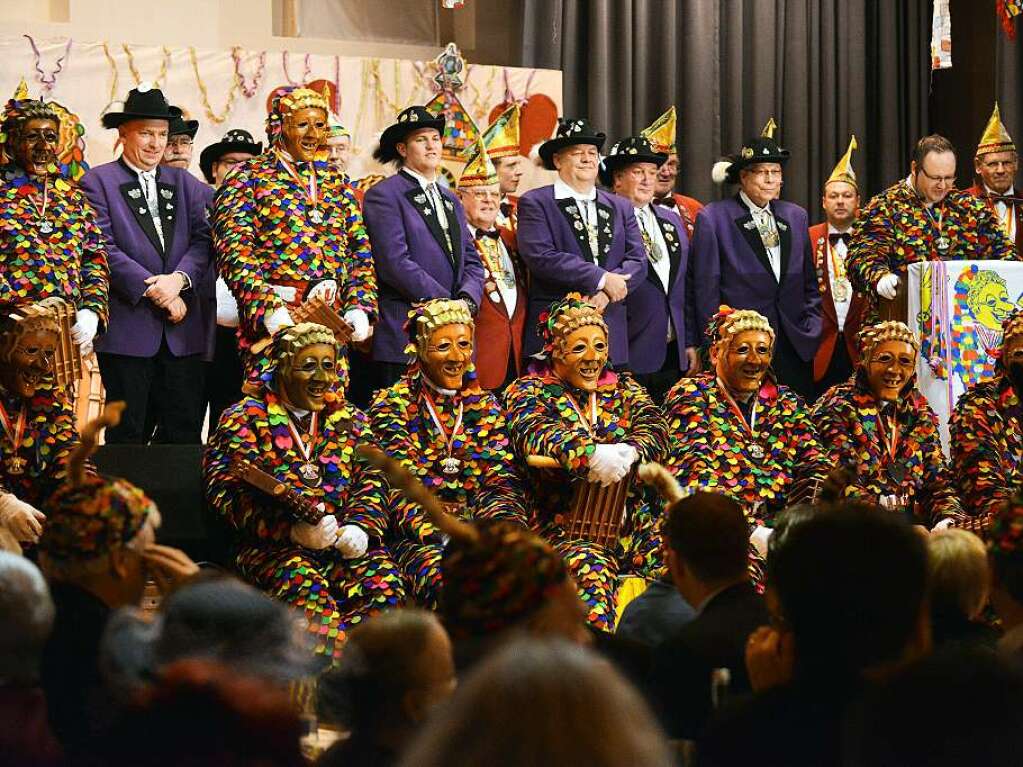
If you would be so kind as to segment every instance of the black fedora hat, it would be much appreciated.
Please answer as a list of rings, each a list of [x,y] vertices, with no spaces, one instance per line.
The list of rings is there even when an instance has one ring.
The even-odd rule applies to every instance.
[[[615,143],[603,159],[599,171],[599,176],[602,184],[609,189],[613,186],[613,175],[616,170],[635,163],[652,163],[659,167],[665,163],[668,158],[667,154],[655,152],[649,140],[642,136],[629,136]]]
[[[153,87],[147,83],[142,83],[130,91],[121,112],[108,112],[102,116],[102,123],[105,128],[115,128],[127,121],[138,119],[163,119],[169,122],[176,117],[180,118],[182,113],[178,107],[170,106],[161,90]]]
[[[602,132],[597,132],[586,119],[577,119],[559,118],[557,131],[554,137],[539,146],[538,153],[543,162],[544,167],[549,170],[555,170],[552,157],[560,150],[569,146],[584,144],[596,146],[598,150],[603,147],[607,136]]]
[[[172,117],[169,123],[168,136],[183,135],[187,135],[191,138],[194,138],[198,130],[199,124],[199,120],[186,120],[180,115]]]
[[[213,164],[225,155],[234,152],[243,152],[255,155],[262,154],[262,143],[255,141],[251,133],[243,129],[232,129],[227,132],[221,140],[204,148],[200,156],[200,168],[208,183],[213,183],[214,179],[212,171]]]
[[[430,128],[435,129],[443,135],[445,127],[445,118],[441,115],[435,115],[423,106],[416,105],[407,108],[398,115],[395,123],[388,127],[381,135],[379,145],[373,153],[374,158],[385,164],[399,160],[400,156],[395,146],[402,142],[413,131]]]
[[[784,165],[790,157],[789,150],[782,148],[774,138],[760,136],[746,140],[738,153],[716,163],[712,171],[712,179],[717,183],[727,182],[733,185],[739,181],[739,172],[748,167],[761,163],[776,163]]]

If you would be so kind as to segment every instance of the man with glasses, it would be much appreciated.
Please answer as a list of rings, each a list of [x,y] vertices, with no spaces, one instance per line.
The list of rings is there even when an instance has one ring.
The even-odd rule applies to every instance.
[[[707,205],[698,215],[693,240],[691,265],[696,331],[702,333],[722,305],[754,310],[767,318],[775,333],[773,368],[779,381],[810,401],[813,393],[812,361],[818,347],[821,324],[821,302],[808,232],[808,214],[802,207],[779,199],[783,182],[783,167],[791,154],[774,140],[775,121],[770,119],[759,137],[745,141],[739,152],[715,164],[712,174],[715,183],[739,184],[737,195]]]
[[[524,270],[519,261],[513,232],[508,226],[497,226],[502,196],[499,174],[481,142],[463,170],[457,184],[457,194],[464,207],[468,226],[484,269],[484,288],[476,324],[476,333],[481,342],[477,347],[476,365],[479,383],[483,388],[501,390],[522,373],[522,344],[526,307],[526,283]]]
[[[889,300],[894,299],[909,264],[927,260],[981,260],[1014,258],[1014,251],[996,216],[984,201],[965,191],[955,189],[956,169],[956,149],[946,137],[935,134],[920,139],[914,150],[909,176],[872,198],[853,227],[848,254],[848,269],[854,289]]]
[[[1017,257],[1023,257],[1023,199],[1014,187],[1014,181],[1018,168],[1018,156],[1014,142],[1001,121],[998,106],[996,104],[976,151],[974,159],[975,172],[978,182],[966,190],[984,200],[997,217],[1009,240],[1014,243]]]

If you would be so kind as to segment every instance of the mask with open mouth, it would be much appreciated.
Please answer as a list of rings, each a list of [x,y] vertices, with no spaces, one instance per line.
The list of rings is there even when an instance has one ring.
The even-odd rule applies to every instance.
[[[877,401],[897,401],[903,389],[913,376],[916,364],[916,348],[906,341],[892,339],[876,343],[866,364],[867,381]]]
[[[335,387],[338,379],[336,367],[336,348],[333,344],[315,343],[298,350],[287,365],[280,369],[282,397],[287,403],[299,409],[317,412],[324,408],[326,401],[325,395]]]
[[[282,128],[282,140],[285,148],[292,158],[299,162],[310,162],[314,160],[317,152],[323,142],[327,127],[327,118],[326,111],[317,107],[306,107],[290,113],[285,117]]]
[[[589,324],[575,329],[562,338],[552,359],[552,364],[555,374],[574,388],[584,391],[594,391],[608,359],[608,344],[606,331],[602,325]]]
[[[32,397],[40,387],[52,383],[54,371],[54,360],[59,340],[57,329],[35,328],[10,339],[4,339],[13,346],[5,356],[6,363],[0,372],[0,384],[9,392],[25,399]]]
[[[718,377],[732,395],[743,399],[759,391],[770,366],[773,354],[773,337],[768,331],[757,329],[750,329],[726,335],[711,348],[711,357]]]
[[[440,326],[430,333],[421,361],[425,375],[432,383],[441,388],[453,390],[463,389],[465,374],[471,363],[474,346],[472,326],[459,323]]]
[[[59,135],[59,125],[57,119],[39,118],[26,119],[17,132],[13,149],[15,163],[30,176],[41,176],[46,174],[51,166],[55,164]]]

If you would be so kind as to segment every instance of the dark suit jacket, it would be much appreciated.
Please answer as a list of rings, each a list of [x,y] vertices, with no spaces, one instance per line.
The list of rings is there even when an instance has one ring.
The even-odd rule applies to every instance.
[[[651,688],[656,708],[669,737],[693,739],[702,731],[712,711],[710,678],[713,668],[728,668],[731,672],[730,694],[748,692],[750,688],[745,666],[745,647],[748,637],[756,628],[769,622],[769,616],[762,598],[749,583],[744,582],[729,587],[712,597],[694,619],[656,649],[651,667]]]

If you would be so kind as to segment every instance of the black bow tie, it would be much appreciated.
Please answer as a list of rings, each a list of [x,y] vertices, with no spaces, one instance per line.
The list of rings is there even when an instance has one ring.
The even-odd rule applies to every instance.
[[[506,217],[510,217],[513,211],[513,207],[510,202],[506,201],[500,203],[500,210],[502,214]]]
[[[989,194],[988,199],[995,203],[1000,202],[1008,206],[1011,206],[1022,201],[1021,198],[1015,196],[1005,195]]]
[[[488,237],[492,238],[496,240],[499,239],[500,235],[499,231],[496,229],[485,231],[481,229],[478,229],[476,235],[476,240],[484,237]]]
[[[847,232],[839,232],[837,233],[830,233],[828,237],[831,245],[834,246],[841,242],[848,246],[849,236]]]
[[[675,201],[672,195],[662,197],[658,198],[654,198],[653,202],[658,205],[659,205],[671,208],[675,208]]]

